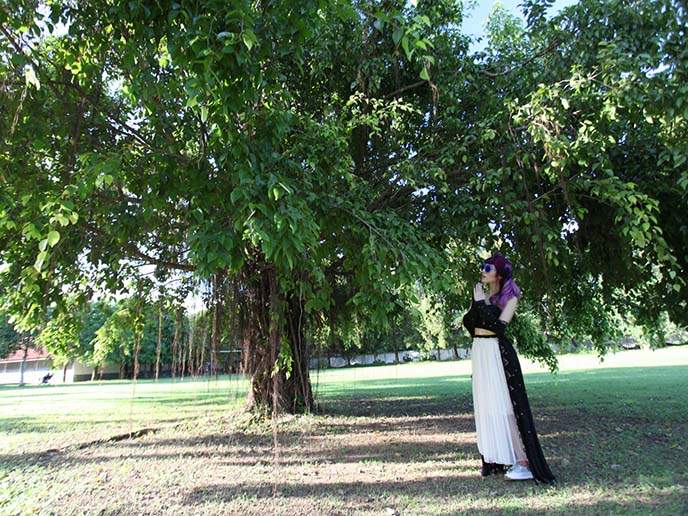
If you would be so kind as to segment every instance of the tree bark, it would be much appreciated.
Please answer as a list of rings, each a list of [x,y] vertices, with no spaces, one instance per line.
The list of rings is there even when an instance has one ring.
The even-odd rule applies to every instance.
[[[289,300],[285,316],[287,329],[286,334],[290,348],[292,359],[292,370],[286,385],[286,393],[290,401],[290,413],[300,412],[311,413],[315,408],[309,373],[309,357],[303,330],[304,313],[302,300],[293,295]]]
[[[179,347],[179,358],[178,362],[180,375],[181,378],[184,378],[185,374],[186,358],[186,351],[185,340],[183,336],[183,331]]]
[[[133,378],[134,384],[138,378],[139,372],[139,355],[141,346],[142,334],[141,332],[137,332],[135,343],[134,362]]]
[[[192,320],[190,317],[189,322],[189,326],[188,349],[187,368],[190,376],[195,376],[196,372],[194,366],[194,334],[195,328]]]
[[[179,345],[180,328],[181,320],[181,309],[177,309],[175,313],[175,330],[173,339],[172,350],[172,372],[171,370],[172,379],[175,379],[178,364],[177,355],[177,349]]]
[[[197,368],[200,373],[201,374],[205,375],[206,371],[205,366],[205,351],[207,343],[208,334],[207,327],[207,320],[204,318],[202,326],[202,341],[200,353],[200,357],[198,363]]]
[[[246,373],[250,375],[251,383],[244,410],[272,411],[273,415],[281,413],[313,412],[314,404],[308,369],[308,359],[303,332],[303,313],[299,297],[281,292],[274,269],[267,267],[259,271],[253,271],[247,268],[241,278],[242,282],[239,299],[239,323],[242,331],[243,353],[243,366]],[[291,368],[289,378],[285,367],[287,354],[291,359]]]
[[[162,300],[159,304],[158,317],[158,329],[157,338],[156,353],[155,376],[155,381],[157,382],[159,378],[160,361],[161,351],[162,329],[163,316],[162,305]]]
[[[19,385],[20,387],[25,385],[24,378],[26,367],[28,353],[29,345],[25,341],[24,346],[24,352],[21,365],[20,374],[20,380]]]

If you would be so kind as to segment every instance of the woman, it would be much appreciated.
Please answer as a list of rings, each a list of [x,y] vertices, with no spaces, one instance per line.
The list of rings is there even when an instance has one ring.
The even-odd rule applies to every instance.
[[[555,478],[549,468],[542,452],[534,425],[520,366],[515,350],[505,335],[506,324],[513,318],[521,291],[512,278],[512,267],[509,261],[498,253],[481,264],[482,282],[488,289],[487,299],[481,283],[476,284],[470,309],[463,319],[463,323],[473,338],[472,356],[472,380],[474,407],[478,447],[482,457],[482,476],[504,471],[505,465],[512,465],[504,476],[511,480],[523,480],[532,479],[549,484],[555,484]]]

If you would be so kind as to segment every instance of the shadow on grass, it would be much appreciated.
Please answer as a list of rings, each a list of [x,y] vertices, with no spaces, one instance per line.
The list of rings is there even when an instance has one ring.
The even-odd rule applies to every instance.
[[[468,398],[436,397],[411,405],[407,399],[383,400],[336,400],[323,416],[310,419],[311,428],[303,428],[298,419],[279,430],[279,462],[273,475],[273,438],[269,424],[244,430],[229,426],[223,431],[200,432],[196,427],[191,435],[153,435],[143,439],[104,444],[84,452],[0,456],[0,469],[23,467],[69,467],[74,463],[107,467],[108,461],[121,461],[123,456],[133,464],[143,464],[151,476],[166,469],[168,460],[178,468],[179,461],[188,461],[188,469],[208,468],[227,472],[227,481],[211,481],[181,489],[181,503],[189,508],[210,503],[232,504],[234,500],[253,499],[267,503],[275,496],[297,506],[319,505],[324,498],[339,508],[343,505],[351,510],[384,511],[383,502],[391,497],[409,504],[425,503],[437,508],[448,504],[459,509],[432,514],[534,514],[520,502],[510,507],[509,500],[529,496],[547,496],[549,490],[526,483],[510,483],[496,477],[481,479],[478,475],[479,460],[475,446],[472,413],[460,407]],[[680,507],[682,492],[665,493],[660,490],[686,483],[686,449],[672,449],[668,441],[649,439],[648,435],[662,436],[664,421],[652,421],[651,413],[643,426],[627,424],[623,410],[596,413],[583,410],[572,414],[566,410],[548,407],[538,425],[546,454],[563,490],[601,492],[600,499],[549,504],[546,514],[673,514],[666,507]],[[608,490],[648,486],[652,486],[639,495],[625,494],[620,501],[609,501]],[[481,508],[500,498],[507,499],[505,509]],[[285,512],[292,514],[316,514],[305,509]],[[685,427],[681,435],[675,428],[675,438],[685,437]],[[257,478],[255,471],[267,471]]]
[[[138,425],[139,421],[133,420],[123,415],[119,417],[113,417],[99,421],[90,421],[84,422],[79,420],[77,414],[71,414],[70,419],[66,421],[64,417],[57,421],[42,417],[3,417],[0,431],[9,434],[36,434],[55,433],[60,434],[75,433],[80,434],[83,439],[75,443],[65,443],[65,449],[69,448],[70,444],[80,445],[96,432],[105,432],[110,428],[120,429]],[[156,419],[156,425],[167,425],[182,422],[184,418],[173,418]],[[89,428],[89,432],[85,433],[81,430],[85,422]]]
[[[253,499],[257,503],[264,501],[272,506],[282,498],[290,498],[289,506],[295,502],[306,508],[306,512],[298,511],[291,514],[315,514],[307,509],[309,500],[315,506],[321,499],[329,499],[341,512],[335,510],[332,514],[349,514],[352,509],[355,513],[384,514],[384,507],[389,505],[389,500],[410,500],[410,504],[421,506],[405,511],[403,505],[398,508],[401,514],[429,514],[422,510],[430,506],[436,509],[430,514],[479,516],[512,515],[584,515],[597,516],[602,514],[617,515],[621,514],[679,516],[688,506],[682,493],[659,494],[652,501],[634,497],[632,493],[623,493],[619,501],[611,501],[602,496],[585,500],[578,500],[566,503],[548,503],[546,509],[534,509],[521,500],[538,494],[537,490],[546,488],[534,488],[522,482],[509,482],[496,477],[485,479],[465,476],[457,472],[414,481],[380,480],[363,476],[355,482],[333,481],[287,481],[277,478],[274,483],[263,483],[246,482],[236,486],[219,483],[192,489],[184,495],[181,501],[185,506],[201,506],[209,502],[218,502],[229,505],[235,500]],[[499,498],[518,498],[518,502],[498,502]]]
[[[344,499],[350,508],[380,510],[380,500],[389,496],[421,503],[425,498],[437,508],[465,496],[473,506],[466,514],[495,514],[495,510],[481,508],[497,497],[543,496],[550,491],[525,483],[509,483],[497,478],[481,479],[478,475],[479,459],[475,443],[469,380],[448,376],[416,381],[405,379],[392,389],[389,380],[370,380],[358,388],[344,389],[322,398],[320,415],[278,424],[279,460],[272,485],[273,437],[269,423],[248,428],[232,418],[190,422],[188,427],[139,439],[100,444],[85,452],[70,450],[47,454],[8,454],[0,457],[0,470],[35,466],[68,467],[73,463],[101,465],[124,458],[134,464],[144,464],[147,472],[165,471],[169,462],[184,461],[184,469],[216,468],[227,473],[227,481],[213,480],[181,490],[182,500],[187,507],[218,501],[229,504],[236,498],[266,500],[274,495],[291,499]],[[582,501],[554,500],[546,514],[672,514],[685,498],[688,481],[688,429],[685,417],[688,407],[685,367],[671,367],[633,368],[561,373],[554,381],[547,372],[525,376],[543,449],[559,482],[559,491],[600,493]],[[532,514],[521,501],[502,510],[506,514]],[[619,502],[608,499],[615,489],[626,493]],[[399,469],[398,479],[383,473],[383,469]],[[261,469],[269,471],[261,476],[254,472]]]

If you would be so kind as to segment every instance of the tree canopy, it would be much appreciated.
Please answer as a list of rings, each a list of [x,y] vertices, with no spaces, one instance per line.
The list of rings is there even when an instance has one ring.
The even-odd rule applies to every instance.
[[[465,308],[481,254],[499,250],[511,258],[525,293],[527,320],[543,326],[554,339],[593,335],[600,346],[615,332],[616,317],[631,317],[650,327],[667,311],[676,323],[686,324],[686,218],[688,86],[685,6],[674,0],[582,1],[553,16],[547,0],[524,1],[526,24],[498,9],[489,20],[486,49],[472,54],[469,39],[459,31],[463,5],[456,1],[323,0],[236,2],[137,2],[56,0],[49,3],[8,0],[0,9],[0,182],[0,290],[4,307],[23,329],[43,327],[48,310],[67,311],[67,303],[87,303],[97,291],[121,295],[131,288],[152,300],[156,286],[172,280],[209,286],[217,340],[220,324],[235,324],[234,337],[251,356],[247,367],[254,378],[253,398],[291,408],[312,406],[303,333],[321,325],[334,330],[355,322],[383,328],[402,307],[415,302],[418,281],[451,312]]]

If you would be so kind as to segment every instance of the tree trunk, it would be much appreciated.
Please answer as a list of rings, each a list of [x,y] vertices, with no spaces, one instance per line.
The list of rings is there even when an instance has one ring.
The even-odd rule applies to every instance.
[[[135,344],[134,361],[133,380],[135,384],[139,374],[139,357],[141,345],[142,336],[142,332],[138,331],[136,337]]]
[[[454,339],[452,345],[455,355],[455,359],[460,359],[460,357],[457,344],[457,339]]]
[[[20,387],[25,385],[24,378],[24,376],[26,368],[27,359],[29,347],[28,343],[24,342],[24,352],[21,364],[20,373],[20,380],[19,385]]]
[[[311,413],[315,408],[309,373],[309,357],[303,330],[304,317],[305,315],[302,300],[293,295],[289,300],[285,319],[287,328],[286,334],[292,358],[292,370],[285,387],[291,404],[289,412],[294,413],[300,412]]]
[[[226,276],[223,274],[218,274],[214,276],[213,293],[212,291],[213,301],[211,335],[210,366],[210,375],[218,375],[218,366],[217,362],[221,339],[221,325],[224,313],[222,309],[224,299],[223,295],[226,287]]]
[[[272,360],[269,337],[271,306],[270,285],[265,271],[251,270],[248,265],[244,270],[241,278],[244,289],[235,288],[234,294],[238,298],[240,310],[239,325],[243,334],[244,350],[244,370],[250,377],[250,387],[245,407],[246,411],[256,410],[267,411],[273,406],[272,400],[271,377],[274,364]]]
[[[189,330],[188,351],[187,368],[190,376],[195,376],[194,359],[194,334],[195,328],[191,318],[189,320]]]
[[[246,268],[242,277],[242,288],[234,291],[240,291],[239,325],[242,330],[244,347],[243,368],[252,379],[245,409],[264,411],[272,409],[273,415],[284,412],[293,413],[314,411],[314,404],[309,375],[307,350],[303,336],[303,310],[298,296],[281,293],[274,269],[267,267],[259,271],[252,271]],[[291,360],[291,372],[287,379],[286,363],[289,356]]]
[[[163,315],[162,304],[161,300],[159,304],[158,317],[158,329],[156,351],[155,378],[156,383],[159,378],[160,361],[161,351],[162,329]]]
[[[186,353],[187,346],[186,345],[186,340],[183,336],[183,331],[182,336],[180,344],[180,349],[179,353],[180,353],[179,361],[180,377],[184,378],[186,371],[186,362],[187,358]]]
[[[172,350],[172,372],[171,370],[172,379],[175,379],[177,370],[179,366],[178,353],[178,346],[181,346],[180,339],[180,334],[183,314],[181,308],[177,308],[175,312],[175,330],[173,339]]]
[[[199,362],[197,367],[201,374],[206,375],[205,362],[205,352],[207,344],[208,333],[207,328],[207,322],[204,318],[202,326],[202,342],[201,346]]]

